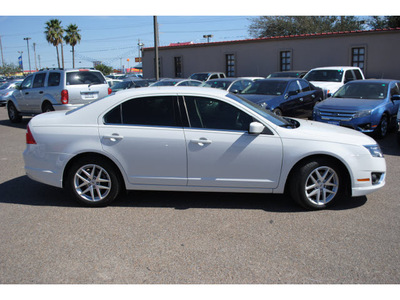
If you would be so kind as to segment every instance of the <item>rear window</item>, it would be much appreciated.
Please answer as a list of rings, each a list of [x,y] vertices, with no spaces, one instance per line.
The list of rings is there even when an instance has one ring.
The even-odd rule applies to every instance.
[[[73,85],[92,84],[101,84],[106,83],[104,76],[99,72],[85,71],[76,71],[72,72],[68,72],[67,74],[66,83],[68,85]]]

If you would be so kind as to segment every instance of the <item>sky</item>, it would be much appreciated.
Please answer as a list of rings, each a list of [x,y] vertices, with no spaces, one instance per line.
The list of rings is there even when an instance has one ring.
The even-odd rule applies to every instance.
[[[71,24],[76,24],[80,30],[81,42],[75,46],[75,67],[93,67],[92,61],[100,61],[109,66],[119,69],[122,65],[133,67],[135,63],[134,59],[139,56],[139,40],[146,47],[154,47],[154,35],[153,16],[56,16],[0,16],[0,32],[3,51],[3,58],[6,63],[18,64],[18,56],[22,50],[24,69],[29,69],[28,52],[28,43],[23,39],[30,36],[29,46],[31,69],[35,67],[34,56],[34,42],[37,59],[35,65],[39,68],[50,67],[48,68],[58,67],[55,47],[47,42],[44,34],[46,22],[54,18],[59,19],[63,28]],[[207,41],[202,35],[213,34],[211,41],[236,40],[249,38],[248,29],[251,17],[237,16],[157,16],[159,28],[159,46],[166,46],[171,43],[186,42],[202,43]],[[64,59],[66,68],[72,67],[72,47],[64,44]]]
[[[353,0],[351,6],[346,0],[337,0],[335,6],[322,9],[319,0],[305,0],[301,2],[294,0],[285,0],[285,7],[276,2],[251,0],[236,2],[224,0],[208,0],[196,1],[180,0],[148,1],[120,0],[116,1],[82,0],[55,1],[45,0],[20,0],[17,5],[8,1],[2,4],[0,15],[0,34],[4,63],[18,65],[18,58],[22,52],[24,70],[28,70],[30,61],[31,69],[50,68],[58,67],[56,49],[46,41],[44,33],[46,22],[54,18],[60,20],[64,29],[71,24],[76,24],[80,30],[81,42],[75,48],[75,67],[93,67],[93,61],[99,61],[116,69],[136,66],[135,58],[139,56],[139,40],[146,47],[154,47],[154,37],[153,16],[157,16],[159,28],[159,46],[166,46],[171,43],[186,42],[202,43],[207,41],[202,35],[212,34],[211,42],[246,39],[251,38],[248,31],[251,19],[261,15],[341,15],[345,14],[366,15],[386,15],[395,13],[365,6],[363,1]],[[72,57],[71,46],[64,44],[64,60],[66,68],[72,68]],[[27,37],[29,37],[29,60],[28,51]]]

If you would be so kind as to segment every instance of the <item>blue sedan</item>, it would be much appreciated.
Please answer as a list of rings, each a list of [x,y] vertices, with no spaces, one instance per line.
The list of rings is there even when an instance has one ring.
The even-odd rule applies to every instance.
[[[324,100],[324,95],[323,90],[314,86],[306,80],[299,78],[269,78],[262,80],[257,80],[248,87],[242,91],[239,95],[271,111],[277,115],[300,117],[311,117],[314,105],[318,102]]]
[[[389,127],[396,127],[396,115],[399,108],[400,100],[400,81],[395,80],[375,79],[369,79],[349,82],[340,88],[333,96],[318,104],[314,107],[313,116],[314,120],[331,124],[338,125],[355,129],[365,133],[373,134],[378,138],[383,138],[387,134]]]

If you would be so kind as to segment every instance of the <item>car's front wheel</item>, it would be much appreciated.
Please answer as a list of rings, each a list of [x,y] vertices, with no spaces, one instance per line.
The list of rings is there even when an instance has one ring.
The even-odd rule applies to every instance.
[[[74,162],[67,172],[66,182],[65,186],[77,201],[87,206],[105,206],[117,198],[121,191],[121,182],[118,176],[118,172],[115,166],[105,159],[100,157],[94,158],[84,157]]]
[[[291,197],[300,205],[307,209],[324,209],[331,205],[344,195],[345,191],[345,185],[341,168],[333,160],[322,158],[318,158],[312,161],[309,161],[303,164],[296,169],[291,179],[290,186]]]
[[[380,122],[376,129],[375,134],[377,138],[381,139],[385,137],[387,135],[389,124],[387,116],[384,114],[382,117]]]

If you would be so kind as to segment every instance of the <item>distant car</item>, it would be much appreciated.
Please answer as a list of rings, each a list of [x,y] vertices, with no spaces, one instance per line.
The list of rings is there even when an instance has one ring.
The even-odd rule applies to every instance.
[[[400,106],[397,114],[397,141],[400,145]]]
[[[225,73],[221,72],[203,72],[199,73],[195,73],[190,76],[189,79],[192,79],[202,81],[206,81],[211,79],[226,78],[226,77]]]
[[[0,106],[5,106],[8,100],[11,96],[16,90],[21,83],[22,81],[22,79],[16,79],[18,80],[13,80],[3,83],[0,87]]]
[[[242,91],[247,87],[252,84],[254,80],[249,79],[235,78],[225,78],[223,79],[212,79],[205,82],[202,86],[205,87],[217,88],[229,91],[229,92],[238,93]]]
[[[266,77],[268,78],[279,78],[290,77],[299,78],[303,78],[307,71],[280,71],[282,72],[277,72],[271,73],[271,74]]]
[[[29,75],[24,79],[19,87],[10,97],[7,102],[7,108],[10,121],[14,123],[21,122],[23,116],[28,116],[56,110],[71,110],[80,107],[93,101],[108,96],[111,92],[104,76],[100,71],[93,69],[45,69]]]
[[[134,88],[146,87],[149,86],[149,81],[147,81],[147,80],[135,77],[129,77],[119,82],[116,82],[111,88],[112,92],[116,92],[122,90]]]
[[[199,86],[203,84],[203,82],[198,80],[186,79],[165,79],[153,83],[149,86]]]
[[[74,199],[87,206],[103,206],[112,202],[125,190],[145,190],[207,192],[271,193],[281,194],[288,190],[296,202],[308,209],[323,209],[341,199],[366,195],[380,189],[385,185],[386,163],[378,144],[371,138],[358,132],[344,128],[300,119],[281,118],[238,96],[223,90],[198,87],[150,87],[125,90],[68,113],[54,112],[40,115],[31,119],[27,127],[26,148],[23,154],[26,172],[30,179],[67,190]]]
[[[343,126],[355,129],[364,133],[370,133],[375,135],[379,138],[385,137],[389,128],[396,126],[396,115],[398,111],[400,102],[400,81],[396,80],[374,79],[362,80],[349,82],[341,88],[331,97],[316,105],[314,108],[313,116],[314,120],[331,124]]]
[[[361,80],[365,79],[364,75],[362,71],[359,67],[337,66],[333,67],[325,67],[315,68],[309,71],[303,78],[310,82],[315,86],[324,89],[329,96],[334,94],[339,88],[348,82],[355,80]]]
[[[313,108],[316,103],[323,100],[323,91],[320,89],[315,87],[304,79],[298,78],[268,78],[270,79],[257,80],[239,94],[241,96],[273,112],[278,115],[305,117],[311,117]]]

